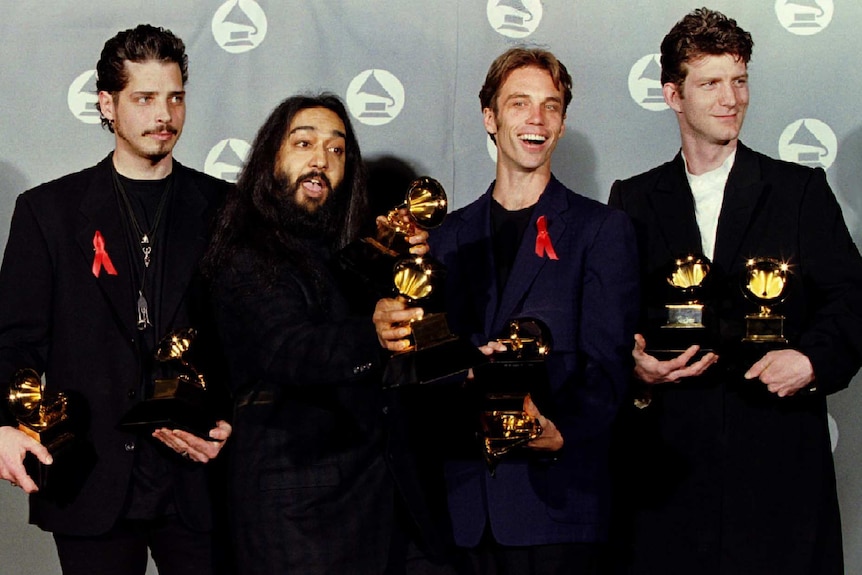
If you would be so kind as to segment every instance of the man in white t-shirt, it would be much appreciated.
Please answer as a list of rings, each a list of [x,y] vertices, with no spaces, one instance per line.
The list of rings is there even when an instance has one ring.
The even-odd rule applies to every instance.
[[[615,454],[617,477],[616,554],[621,572],[706,575],[750,573],[821,574],[843,573],[841,530],[827,420],[826,396],[847,386],[862,362],[862,262],[823,171],[771,159],[744,146],[738,139],[749,102],[748,65],[753,45],[750,35],[723,14],[703,8],[693,11],[676,24],[661,44],[664,99],[678,118],[682,151],[671,161],[645,173],[613,184],[609,203],[627,212],[635,224],[640,250],[644,315],[634,348],[636,391],[651,400],[628,406],[622,415]],[[666,320],[668,264],[685,253],[708,257],[712,264],[701,296],[710,350],[707,354],[695,345],[670,360],[648,353],[652,328]],[[786,344],[746,343],[746,315],[760,312],[759,306],[745,299],[741,285],[747,262],[754,258],[772,258],[789,268],[785,300],[779,306]]]

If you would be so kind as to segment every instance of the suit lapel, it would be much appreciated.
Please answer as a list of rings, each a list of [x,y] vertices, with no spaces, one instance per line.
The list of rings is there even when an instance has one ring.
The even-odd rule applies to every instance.
[[[538,233],[537,224],[538,217],[545,216],[548,233],[553,246],[559,247],[567,224],[560,215],[568,209],[567,193],[562,184],[552,177],[537,203],[528,226],[525,232],[506,285],[501,296],[499,307],[486,317],[493,317],[488,333],[492,338],[501,332],[529,291],[537,276],[548,260],[548,255],[538,256],[535,250]],[[562,261],[570,255],[557,250],[557,255]]]
[[[654,193],[649,195],[649,200],[658,223],[656,227],[662,234],[671,257],[675,257],[691,253],[702,253],[702,241],[696,219],[694,201],[685,173],[684,162],[679,153],[674,160],[662,171]]]
[[[471,254],[471,260],[464,266],[463,273],[469,278],[465,284],[478,292],[484,284],[487,290],[484,294],[477,293],[475,301],[485,301],[485,309],[483,314],[484,322],[483,329],[486,336],[490,333],[491,324],[498,303],[496,274],[492,266],[493,258],[493,251],[490,212],[491,195],[494,185],[493,183],[480,200],[465,210],[461,217],[465,220],[458,231],[457,246],[478,246],[478,249],[469,249],[467,253]]]
[[[117,275],[109,275],[104,267],[99,272],[97,277],[93,277],[112,309],[117,320],[131,338],[136,332],[134,312],[136,299],[133,286],[128,246],[111,177],[110,155],[99,164],[80,207],[76,241],[83,256],[82,263],[89,271],[92,267],[95,255],[94,237],[98,231],[104,239],[106,251],[116,270]]]
[[[164,328],[172,324],[182,301],[187,294],[189,284],[207,245],[207,232],[205,218],[205,212],[208,205],[200,190],[190,176],[188,170],[175,161],[173,170],[174,178],[174,188],[166,231],[164,279],[160,309],[157,310],[160,320],[159,324]],[[161,338],[164,333],[156,335]]]
[[[727,182],[716,234],[715,263],[727,271],[731,269],[745,235],[758,202],[764,190],[764,187],[756,157],[752,151],[740,143],[737,148],[736,157]]]

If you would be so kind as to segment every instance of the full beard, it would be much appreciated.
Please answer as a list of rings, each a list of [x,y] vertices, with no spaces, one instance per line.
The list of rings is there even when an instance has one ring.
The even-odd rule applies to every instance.
[[[284,175],[276,175],[276,183],[279,189],[284,190],[278,212],[279,225],[294,236],[304,238],[330,240],[337,235],[339,222],[343,216],[341,206],[342,186],[332,190],[329,181],[324,174],[316,173],[306,173],[289,183]],[[297,201],[303,181],[315,176],[324,181],[329,189],[329,193],[325,199],[306,199],[305,203]]]

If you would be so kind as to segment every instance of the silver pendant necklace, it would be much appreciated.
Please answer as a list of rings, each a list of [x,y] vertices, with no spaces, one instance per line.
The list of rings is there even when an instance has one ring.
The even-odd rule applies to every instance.
[[[115,187],[118,194],[121,199],[132,227],[134,236],[138,241],[142,255],[143,267],[137,301],[137,317],[136,326],[139,331],[143,331],[152,325],[149,314],[149,305],[145,293],[145,285],[146,275],[150,265],[152,252],[155,243],[160,221],[163,215],[172,184],[173,178],[169,176],[159,201],[151,230],[147,232],[142,230],[138,222],[127,194],[115,168],[112,165],[112,174]]]

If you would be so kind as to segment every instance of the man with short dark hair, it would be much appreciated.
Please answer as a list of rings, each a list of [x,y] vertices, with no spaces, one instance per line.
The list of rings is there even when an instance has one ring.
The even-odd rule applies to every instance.
[[[14,374],[28,368],[43,376],[46,394],[61,391],[68,395],[70,418],[95,461],[80,487],[59,497],[39,488],[22,464],[28,451],[46,466],[54,487],[68,482],[64,474],[86,464],[84,460],[65,461],[56,467],[47,448],[15,427],[16,421],[3,402],[0,412],[0,476],[30,494],[30,521],[53,534],[64,574],[142,575],[146,571],[148,547],[161,574],[212,573],[212,511],[205,463],[218,454],[231,426],[221,420],[209,433],[210,441],[181,430],[157,429],[152,438],[117,428],[123,415],[151,392],[155,378],[167,376],[153,358],[157,342],[173,329],[202,326],[206,320],[194,279],[197,263],[207,245],[208,223],[229,185],[178,164],[171,154],[184,126],[187,59],[183,42],[169,31],[142,24],[107,41],[98,64],[99,106],[103,122],[115,136],[115,150],[98,165],[25,192],[17,200],[0,275],[0,383],[3,398]]]
[[[478,442],[473,450],[457,449],[464,457],[450,457],[446,464],[448,504],[457,545],[467,550],[468,573],[596,573],[599,545],[607,539],[610,488],[607,464],[611,425],[626,389],[630,371],[629,342],[636,324],[638,287],[634,233],[625,215],[568,190],[551,172],[551,158],[563,133],[573,82],[565,67],[551,52],[517,46],[500,55],[491,65],[479,96],[486,130],[497,146],[496,179],[478,200],[450,215],[430,237],[431,254],[446,267],[446,312],[453,332],[470,340],[488,355],[505,350],[496,338],[506,337],[511,320],[533,318],[549,327],[551,351],[546,360],[550,390],[545,404],[527,398],[524,411],[537,419],[544,431],[518,452],[503,456],[492,475],[483,460]],[[390,320],[402,320],[393,304]],[[378,330],[388,334],[386,323],[379,321]],[[478,421],[478,405],[472,417]]]
[[[749,102],[748,64],[753,46],[750,34],[721,13],[704,8],[693,11],[676,24],[661,43],[664,98],[678,120],[682,151],[670,162],[612,186],[609,203],[629,213],[638,232],[646,328],[666,321],[667,274],[671,261],[689,253],[712,261],[701,295],[708,353],[695,344],[670,360],[648,351],[658,337],[652,331],[634,338],[635,376],[641,381],[639,409],[630,404],[623,418],[618,462],[620,559],[625,573],[729,575],[763,573],[824,575],[843,573],[841,530],[827,418],[826,396],[846,387],[862,363],[862,262],[822,170],[774,160],[745,147],[738,139]],[[773,260],[780,275],[790,270],[778,309],[784,327],[757,327],[767,313],[744,296],[742,285],[747,264]],[[772,291],[783,278],[776,275],[754,295]]]

